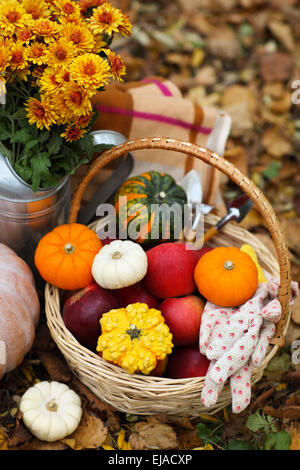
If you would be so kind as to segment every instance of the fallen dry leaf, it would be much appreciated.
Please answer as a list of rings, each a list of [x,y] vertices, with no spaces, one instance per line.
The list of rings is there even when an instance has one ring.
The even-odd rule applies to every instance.
[[[294,251],[297,255],[300,255],[299,232],[300,234],[300,218],[292,219],[287,219],[283,217],[280,218],[281,227],[285,236],[287,244],[290,250]]]
[[[300,406],[289,406],[281,405],[280,407],[276,409],[271,406],[264,406],[263,408],[263,412],[267,415],[269,415],[276,418],[282,419],[286,418],[287,419],[296,420],[294,421],[300,420]]]
[[[300,325],[300,295],[298,295],[298,296],[295,300],[294,304],[292,308],[291,317],[294,322],[298,325]]]
[[[262,140],[262,144],[266,150],[268,154],[276,158],[280,158],[285,155],[292,153],[292,145],[289,140],[282,135],[278,126],[274,126],[269,128],[263,133]]]
[[[241,53],[241,48],[238,40],[234,32],[231,28],[224,26],[216,28],[211,32],[207,42],[207,46],[210,52],[214,55],[223,59],[236,59]]]
[[[288,346],[292,346],[293,342],[298,339],[300,339],[300,325],[299,325],[295,323],[291,320],[289,325],[285,339],[285,345]]]
[[[292,57],[288,54],[280,52],[265,52],[258,55],[260,56],[258,58],[260,72],[262,77],[264,81],[269,82],[283,81],[288,80],[291,78],[293,67],[293,61]]]
[[[148,418],[147,421],[142,421],[137,423],[134,428],[134,432],[130,435],[129,440],[131,447],[135,450],[142,450],[146,449],[150,450],[155,449],[163,449],[161,450],[176,449],[178,446],[178,440],[175,432],[173,428],[169,425],[161,422],[155,418]]]
[[[290,25],[276,19],[271,19],[268,25],[270,30],[275,37],[279,40],[288,51],[294,51],[295,47],[295,44],[294,39]]]
[[[297,427],[297,423],[294,423],[288,430],[289,433],[291,437],[292,441],[290,446],[290,450],[300,450],[300,430],[298,425]]]
[[[248,173],[248,156],[245,147],[240,145],[231,148],[226,151],[225,150],[224,157],[243,173],[247,175]]]
[[[37,355],[41,362],[44,367],[49,375],[50,379],[56,381],[66,383],[70,381],[72,377],[72,374],[66,363],[55,354],[50,352],[44,351],[37,351]]]
[[[63,450],[67,449],[67,445],[60,441],[52,442],[41,441],[37,439],[33,439],[33,440],[22,445],[17,448],[20,450],[28,450],[32,451],[35,450],[42,451],[40,450],[51,451]]]
[[[225,90],[221,99],[221,107],[232,117],[232,125],[231,134],[234,136],[242,136],[247,131],[252,130],[254,123],[254,115],[257,108],[257,101],[255,96],[251,89],[248,87],[240,85],[232,85]]]
[[[64,439],[61,439],[61,442],[65,444],[74,450],[91,449],[99,448],[104,442],[107,436],[108,431],[106,426],[101,419],[97,417],[94,413],[85,409],[79,425],[76,431],[69,436]]]

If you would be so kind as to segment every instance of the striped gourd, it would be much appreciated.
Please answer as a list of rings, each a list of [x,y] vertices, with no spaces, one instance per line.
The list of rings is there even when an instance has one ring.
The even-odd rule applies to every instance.
[[[184,206],[187,201],[187,196],[183,188],[177,184],[172,176],[154,171],[150,171],[140,175],[132,177],[125,181],[116,194],[114,200],[119,230],[119,236],[123,238],[129,238],[143,245],[152,245],[164,240],[173,240],[182,227],[184,210]]]

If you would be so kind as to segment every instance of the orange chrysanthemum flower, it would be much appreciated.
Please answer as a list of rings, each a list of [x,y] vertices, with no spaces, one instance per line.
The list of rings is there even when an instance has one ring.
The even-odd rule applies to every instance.
[[[91,52],[95,44],[93,34],[85,26],[81,24],[71,23],[66,23],[63,28],[63,35],[68,41],[72,43],[77,52]]]
[[[75,58],[70,66],[70,70],[72,78],[75,81],[81,86],[90,90],[97,89],[106,84],[110,76],[110,68],[108,62],[97,55],[86,53]]]
[[[20,71],[26,68],[28,68],[28,53],[27,48],[23,46],[24,45],[20,42],[18,41],[14,43],[13,44],[11,48],[11,52],[10,69],[13,71]]]
[[[107,3],[107,0],[79,0],[81,13],[84,14],[87,10],[91,8],[95,8],[102,5],[103,3]]]
[[[115,32],[119,32],[119,28],[123,22],[123,16],[122,11],[118,9],[113,7],[110,3],[105,3],[95,9],[92,16],[88,19],[90,23],[92,29],[95,34],[99,34],[104,33],[110,36]]]
[[[32,71],[32,76],[38,80],[40,79],[47,68],[47,65],[43,64],[44,65],[37,66],[36,65]]]
[[[38,20],[32,20],[29,25],[31,28],[34,34],[43,38],[46,43],[48,43],[54,39],[57,36],[61,29],[61,25],[54,21],[52,21],[48,19],[39,18]]]
[[[92,111],[91,113],[86,115],[87,116],[81,116],[76,120],[75,124],[77,127],[84,128],[88,126],[94,114]]]
[[[47,52],[47,63],[51,66],[57,69],[68,66],[70,62],[74,56],[76,52],[74,48],[72,43],[67,40],[66,38],[62,37],[57,40],[52,42],[49,46]]]
[[[70,82],[64,85],[60,94],[63,94],[63,108],[65,107],[69,113],[77,117],[87,115],[91,113],[92,109],[91,102],[90,104],[89,96],[85,90],[76,83]]]
[[[23,27],[29,21],[30,17],[26,12],[23,6],[16,0],[1,0],[0,9],[0,29],[1,33],[5,36],[13,36],[17,30]]]
[[[30,41],[35,39],[35,35],[32,31],[32,30],[29,26],[25,26],[20,29],[17,30],[16,34],[17,40],[21,41],[24,44],[29,44]]]
[[[50,10],[49,10],[48,6],[44,0],[23,0],[22,3],[24,8],[26,12],[27,13],[31,15],[32,19],[36,20],[40,18],[48,18],[50,14]]]
[[[65,132],[61,134],[61,137],[64,137],[66,141],[71,142],[77,141],[78,140],[82,138],[82,137],[86,132],[86,130],[82,128],[70,125],[66,128]]]
[[[105,49],[104,51],[108,54],[107,55],[109,60],[110,68],[111,73],[114,79],[118,81],[123,81],[123,80],[122,76],[126,74],[126,68],[122,59],[120,55],[110,50],[109,49],[107,53]]]
[[[46,56],[47,48],[45,44],[41,42],[32,42],[28,47],[29,61],[36,65],[42,65],[47,63]]]
[[[31,97],[27,102],[25,106],[27,111],[27,115],[29,122],[31,125],[35,124],[39,129],[43,129],[45,127],[48,131],[52,125],[56,123],[57,117],[53,104],[50,102],[49,98],[42,95],[40,101],[36,99]]]

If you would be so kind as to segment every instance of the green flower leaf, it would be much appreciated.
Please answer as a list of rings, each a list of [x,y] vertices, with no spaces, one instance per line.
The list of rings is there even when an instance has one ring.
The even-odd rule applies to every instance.
[[[12,142],[18,143],[25,144],[31,140],[32,140],[32,134],[26,129],[20,129],[12,136],[11,141]]]
[[[231,440],[227,445],[227,450],[254,450],[254,448],[247,442],[241,440],[235,439],[233,440]]]

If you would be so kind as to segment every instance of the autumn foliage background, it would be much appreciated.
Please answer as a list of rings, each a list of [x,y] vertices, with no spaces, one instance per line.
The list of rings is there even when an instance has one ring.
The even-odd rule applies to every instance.
[[[300,79],[299,29],[300,11],[297,0],[173,0],[112,0],[112,5],[128,14],[133,27],[131,36],[114,38],[113,50],[122,56],[127,70],[126,81],[142,79],[150,75],[168,77],[179,87],[185,97],[201,105],[217,106],[227,111],[232,116],[232,131],[227,144],[225,156],[252,179],[264,192],[279,217],[290,250],[293,280],[300,282],[300,174],[299,170],[300,126],[299,105],[292,102],[293,82]],[[46,448],[57,449],[76,448],[191,449],[211,445],[214,450],[226,448],[231,441],[237,440],[264,447],[267,433],[286,431],[291,435],[291,449],[300,450],[300,366],[292,361],[294,341],[300,338],[300,302],[298,298],[294,307],[285,346],[268,366],[261,381],[254,387],[252,404],[242,415],[232,415],[229,407],[214,417],[202,416],[192,422],[187,418],[170,423],[166,416],[140,417],[119,413],[96,398],[71,374],[50,338],[45,325],[41,325],[32,353],[17,370],[5,377],[0,392],[0,447],[33,449]],[[68,383],[78,391],[86,404],[84,425],[73,438],[49,445],[32,438],[24,428],[16,411],[16,403],[20,394],[37,380],[50,378]],[[256,235],[274,252],[273,245],[263,220],[254,207],[241,224]],[[229,202],[237,195],[238,189],[233,183],[223,181],[222,190],[225,200]],[[263,417],[259,424],[259,419],[251,429],[246,424],[252,415]]]

